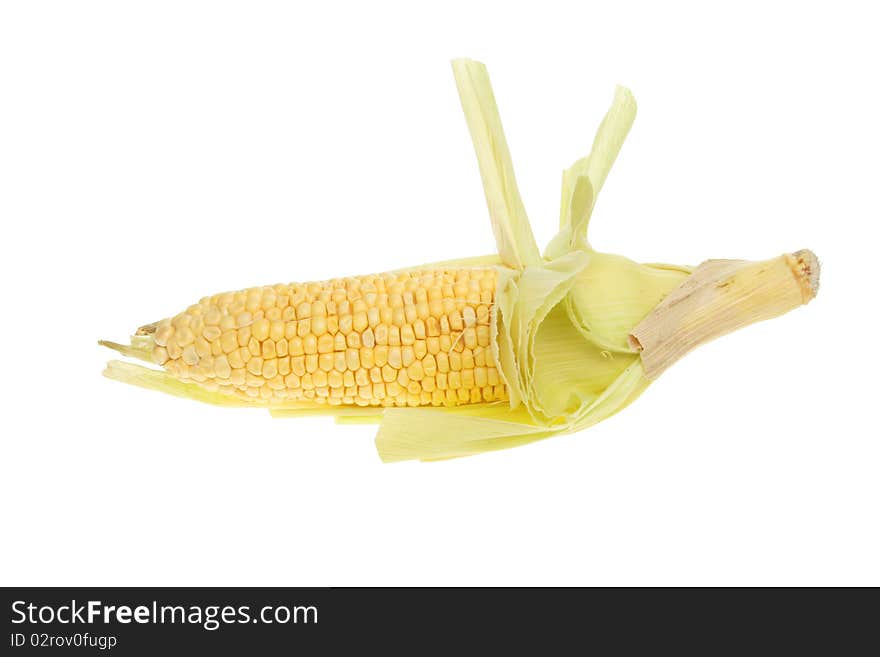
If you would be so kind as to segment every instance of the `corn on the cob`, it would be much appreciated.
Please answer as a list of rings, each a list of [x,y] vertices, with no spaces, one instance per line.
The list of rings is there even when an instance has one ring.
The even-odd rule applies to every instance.
[[[808,250],[762,262],[711,260],[696,268],[636,263],[620,256],[596,252],[585,237],[595,200],[635,117],[635,100],[621,87],[594,140],[592,152],[564,173],[559,233],[540,255],[516,187],[511,161],[485,67],[473,61],[457,60],[453,66],[464,111],[474,143],[499,254],[382,274],[255,288],[210,296],[171,318],[141,327],[127,345],[101,342],[125,355],[159,364],[163,371],[112,360],[104,373],[111,378],[215,404],[269,408],[275,415],[332,414],[342,421],[381,421],[377,444],[383,460],[451,458],[509,447],[590,426],[627,406],[668,366],[698,345],[750,323],[779,315],[812,299],[818,287],[818,261]]]
[[[153,337],[152,359],[178,379],[245,400],[278,405],[289,402],[337,405],[376,406],[454,406],[470,403],[502,401],[507,398],[490,346],[490,317],[494,304],[496,273],[493,268],[432,269],[339,279],[324,282],[255,288],[207,297],[176,316],[141,328],[139,334]]]

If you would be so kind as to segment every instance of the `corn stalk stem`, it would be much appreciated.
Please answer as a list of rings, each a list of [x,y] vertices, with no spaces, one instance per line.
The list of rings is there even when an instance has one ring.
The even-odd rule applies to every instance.
[[[641,353],[641,360],[647,377],[653,379],[697,346],[753,323],[779,316],[810,301],[817,293],[819,281],[819,262],[810,250],[802,250],[765,261],[709,260],[698,266],[690,277],[674,290],[634,328],[629,337],[630,345]]]

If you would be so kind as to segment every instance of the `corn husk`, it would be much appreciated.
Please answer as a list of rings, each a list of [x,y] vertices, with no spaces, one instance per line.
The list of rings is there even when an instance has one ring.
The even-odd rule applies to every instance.
[[[631,329],[691,272],[687,267],[641,265],[620,256],[598,253],[587,244],[587,228],[597,196],[634,120],[637,107],[630,91],[619,86],[612,105],[595,136],[591,153],[563,172],[560,230],[539,260],[522,255],[534,253],[534,239],[523,209],[485,66],[477,62],[461,60],[452,64],[478,160],[501,259],[493,329],[495,356],[509,393],[509,403],[481,409],[393,409],[385,412],[376,441],[380,456],[387,461],[449,458],[516,446],[558,434],[576,431],[596,423],[625,407],[645,389],[649,382],[640,365],[638,351],[627,341]]]

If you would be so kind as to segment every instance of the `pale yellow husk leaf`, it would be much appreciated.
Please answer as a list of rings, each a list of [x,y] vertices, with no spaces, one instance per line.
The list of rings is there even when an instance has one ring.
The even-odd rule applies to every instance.
[[[500,371],[509,391],[509,403],[449,409],[395,409],[385,412],[376,440],[379,455],[386,461],[447,459],[515,446],[591,426],[625,407],[645,389],[649,382],[627,338],[630,330],[689,274],[690,268],[639,264],[622,257],[594,252],[585,236],[596,198],[634,120],[637,107],[630,91],[619,86],[612,106],[597,132],[591,153],[564,172],[559,231],[540,261],[528,260],[518,254],[531,253],[534,241],[514,184],[505,188],[497,182],[515,180],[485,68],[473,62],[462,61],[453,63],[464,109],[474,140],[501,259],[493,320],[493,345]],[[501,149],[488,149],[486,135],[491,135]],[[513,190],[504,204],[492,200],[505,197],[505,190]],[[496,210],[515,207],[516,213]]]

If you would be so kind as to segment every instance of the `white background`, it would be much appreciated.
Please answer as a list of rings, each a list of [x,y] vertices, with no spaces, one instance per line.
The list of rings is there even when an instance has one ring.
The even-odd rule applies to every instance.
[[[431,5],[366,3],[4,2],[0,8],[0,221],[2,225],[2,455],[0,459],[0,584],[389,585],[880,584],[877,319],[878,155],[880,151],[877,20],[866,3],[685,5],[591,2],[514,4],[448,1]],[[560,171],[586,152],[618,82],[631,87],[639,101],[639,117],[602,193],[590,226],[593,246],[642,260],[694,264],[711,257],[765,258],[804,247],[815,249],[824,264],[821,293],[809,306],[706,346],[679,363],[625,412],[585,432],[499,453],[435,464],[382,465],[374,452],[372,426],[340,427],[325,419],[273,420],[263,411],[219,409],[118,384],[99,375],[109,354],[95,340],[124,338],[139,325],[176,312],[206,294],[258,284],[371,272],[495,250],[474,157],[448,62],[457,55],[488,64],[526,205],[541,245],[556,231]]]

